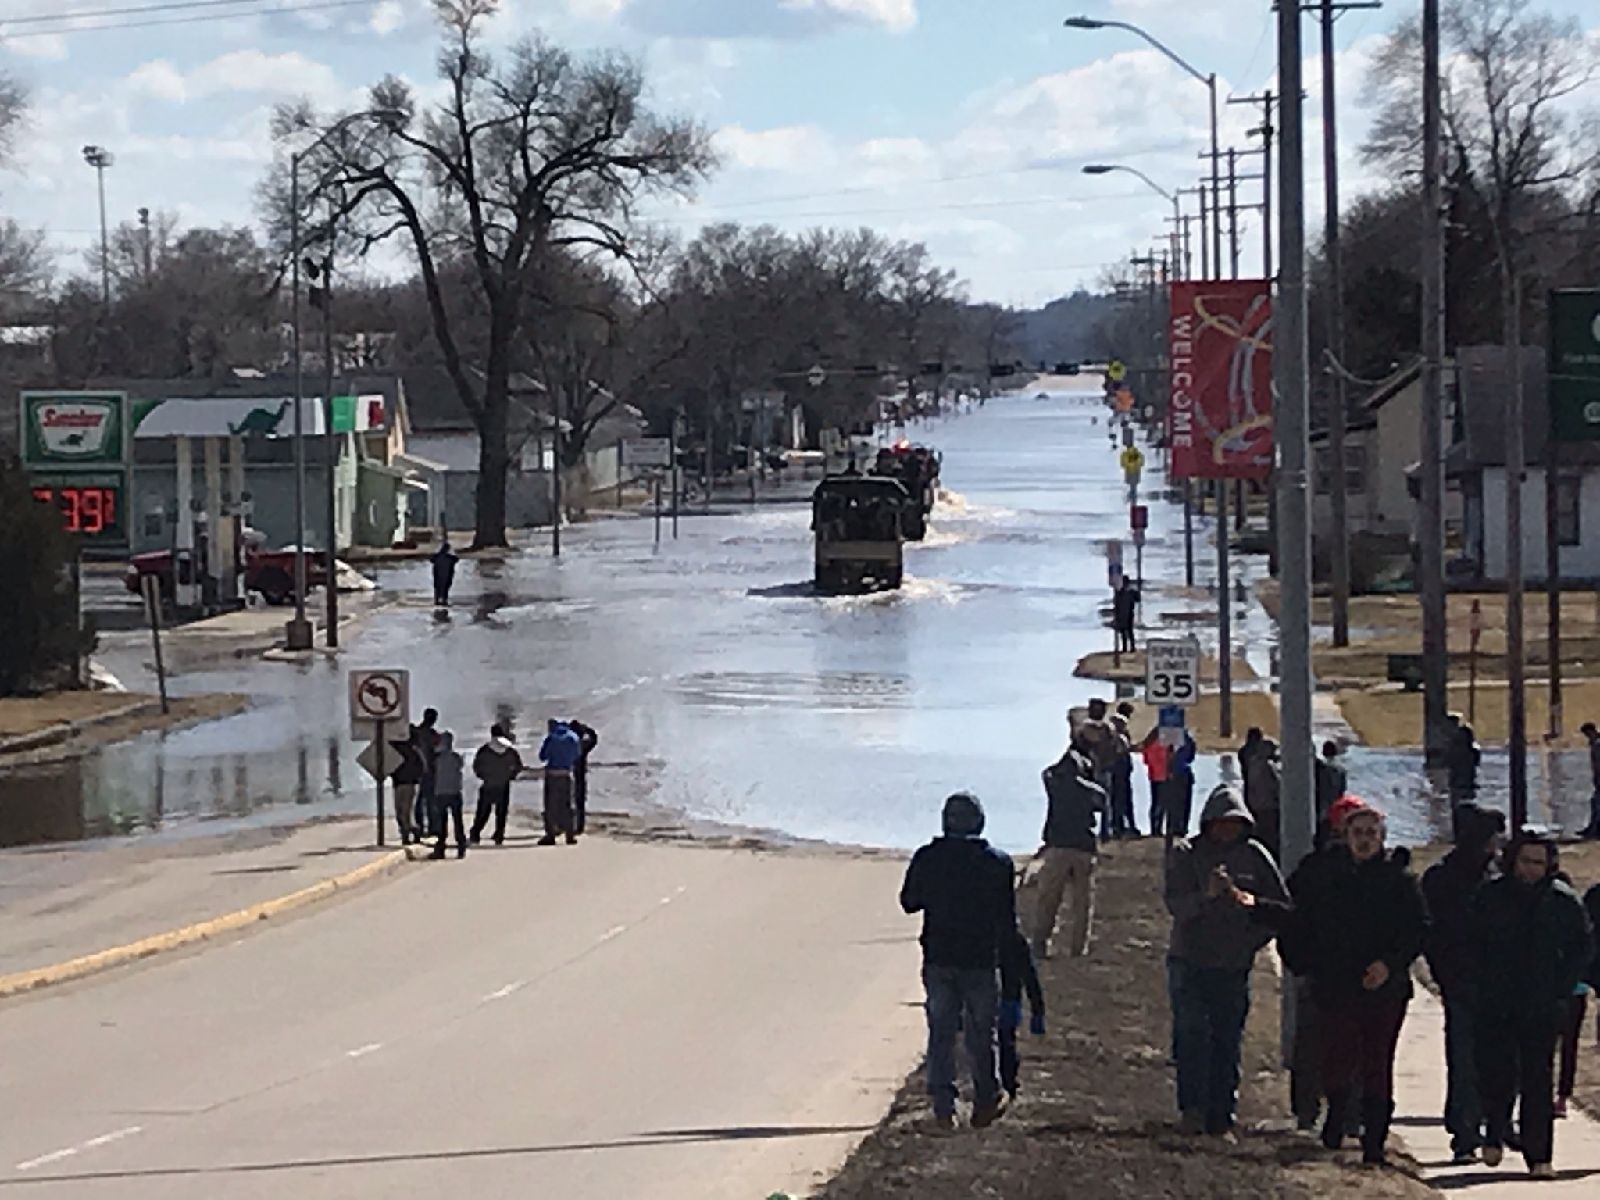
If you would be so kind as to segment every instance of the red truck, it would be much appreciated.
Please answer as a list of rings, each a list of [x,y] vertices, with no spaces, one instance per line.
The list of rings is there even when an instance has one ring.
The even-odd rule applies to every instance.
[[[278,606],[289,603],[294,597],[294,549],[266,550],[246,544],[244,560],[244,579],[246,590],[260,594],[267,603]],[[162,599],[170,602],[173,596],[174,578],[174,551],[164,550],[145,553],[131,557],[125,577],[125,586],[130,593],[141,594],[143,577],[154,576],[159,580]],[[324,585],[327,578],[323,553],[308,549],[305,553],[306,562],[307,590]],[[188,562],[180,562],[179,567],[187,577]]]

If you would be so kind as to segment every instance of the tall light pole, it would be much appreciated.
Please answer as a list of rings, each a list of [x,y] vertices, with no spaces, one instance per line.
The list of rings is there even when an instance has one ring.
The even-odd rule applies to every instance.
[[[1171,202],[1173,210],[1174,230],[1178,229],[1182,221],[1179,193],[1170,191],[1162,187],[1143,172],[1127,165],[1095,163],[1083,166],[1082,173],[1090,175],[1102,175],[1115,172],[1130,174],[1138,178],[1154,191]],[[1187,587],[1194,587],[1194,566],[1192,482],[1186,478],[1183,482],[1184,537],[1185,559],[1185,582]],[[1177,265],[1180,261],[1175,242],[1172,260],[1174,264],[1173,277],[1177,275]],[[1189,275],[1186,268],[1183,274]]]
[[[1134,34],[1209,89],[1209,106],[1211,179],[1211,195],[1215,219],[1212,224],[1212,261],[1219,276],[1222,256],[1220,197],[1221,193],[1217,87],[1216,73],[1203,73],[1142,28],[1126,22],[1077,16],[1068,18],[1063,23],[1066,28],[1080,30],[1120,29]]]
[[[101,254],[102,296],[103,305],[109,309],[110,297],[108,236],[105,190],[105,170],[113,165],[115,160],[113,153],[100,146],[91,144],[83,147],[82,152],[85,162],[97,171],[100,229]]]

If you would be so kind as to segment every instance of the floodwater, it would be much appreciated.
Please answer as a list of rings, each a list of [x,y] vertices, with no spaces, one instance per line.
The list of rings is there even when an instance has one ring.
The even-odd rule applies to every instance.
[[[232,663],[176,677],[174,692],[242,691],[258,698],[250,712],[172,735],[143,737],[64,765],[0,775],[0,846],[142,833],[169,836],[373,809],[373,785],[353,761],[360,748],[348,738],[344,671],[352,667],[408,667],[414,709],[434,705],[469,755],[494,720],[511,722],[523,747],[535,748],[546,717],[577,715],[602,732],[591,806],[608,810],[650,803],[701,818],[824,840],[907,847],[936,832],[941,797],[964,787],[984,799],[992,838],[1014,851],[1036,846],[1043,809],[1039,770],[1061,753],[1067,709],[1110,688],[1072,677],[1080,655],[1110,646],[1101,608],[1109,600],[1103,540],[1126,535],[1126,495],[1102,410],[1089,394],[991,401],[986,408],[911,432],[943,450],[946,497],[925,543],[909,547],[904,589],[870,596],[821,598],[812,593],[809,507],[785,503],[682,519],[680,537],[654,548],[649,520],[604,519],[568,531],[559,562],[534,547],[502,563],[463,563],[448,618],[428,605],[426,563],[380,570],[379,590],[394,602],[352,637],[339,661]],[[1351,756],[1352,789],[1386,805],[1399,838],[1418,841],[1441,829],[1448,811],[1419,778],[1416,755],[1356,751]],[[1246,587],[1263,560],[1245,559],[1233,586],[1237,644],[1263,676],[1270,671],[1274,631]],[[1182,582],[1182,511],[1155,498],[1143,566],[1150,580]],[[1577,824],[1587,817],[1586,770],[1563,759],[1533,764],[1534,787],[1565,799],[1536,815]],[[130,688],[153,688],[142,638],[111,634],[101,657]],[[1211,634],[1175,612],[1207,610],[1215,601],[1161,599],[1152,593],[1145,621]],[[1197,578],[1212,576],[1207,521],[1196,521]],[[1484,793],[1499,796],[1505,759],[1488,757]],[[1202,763],[1202,789],[1217,777],[1215,761]]]

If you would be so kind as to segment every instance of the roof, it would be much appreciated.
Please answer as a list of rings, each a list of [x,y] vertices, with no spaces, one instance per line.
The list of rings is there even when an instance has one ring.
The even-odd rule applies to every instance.
[[[451,432],[476,431],[476,425],[462,403],[451,374],[443,366],[407,369],[403,374],[411,429],[418,432]],[[530,430],[537,425],[548,427],[549,421],[543,410],[548,407],[547,391],[539,381],[517,371],[510,379],[510,429],[514,433]],[[481,384],[481,375],[469,369],[475,383]]]

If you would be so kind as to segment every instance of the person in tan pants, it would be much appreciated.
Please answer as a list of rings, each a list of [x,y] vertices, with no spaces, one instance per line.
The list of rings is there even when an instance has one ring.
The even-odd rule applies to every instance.
[[[1097,820],[1108,804],[1105,790],[1094,781],[1092,763],[1074,748],[1042,773],[1049,804],[1036,879],[1036,902],[1033,914],[1031,948],[1036,959],[1047,958],[1063,899],[1071,895],[1067,918],[1067,938],[1070,953],[1075,957],[1086,955],[1091,937],[1093,898],[1093,874],[1098,844],[1095,832]]]

